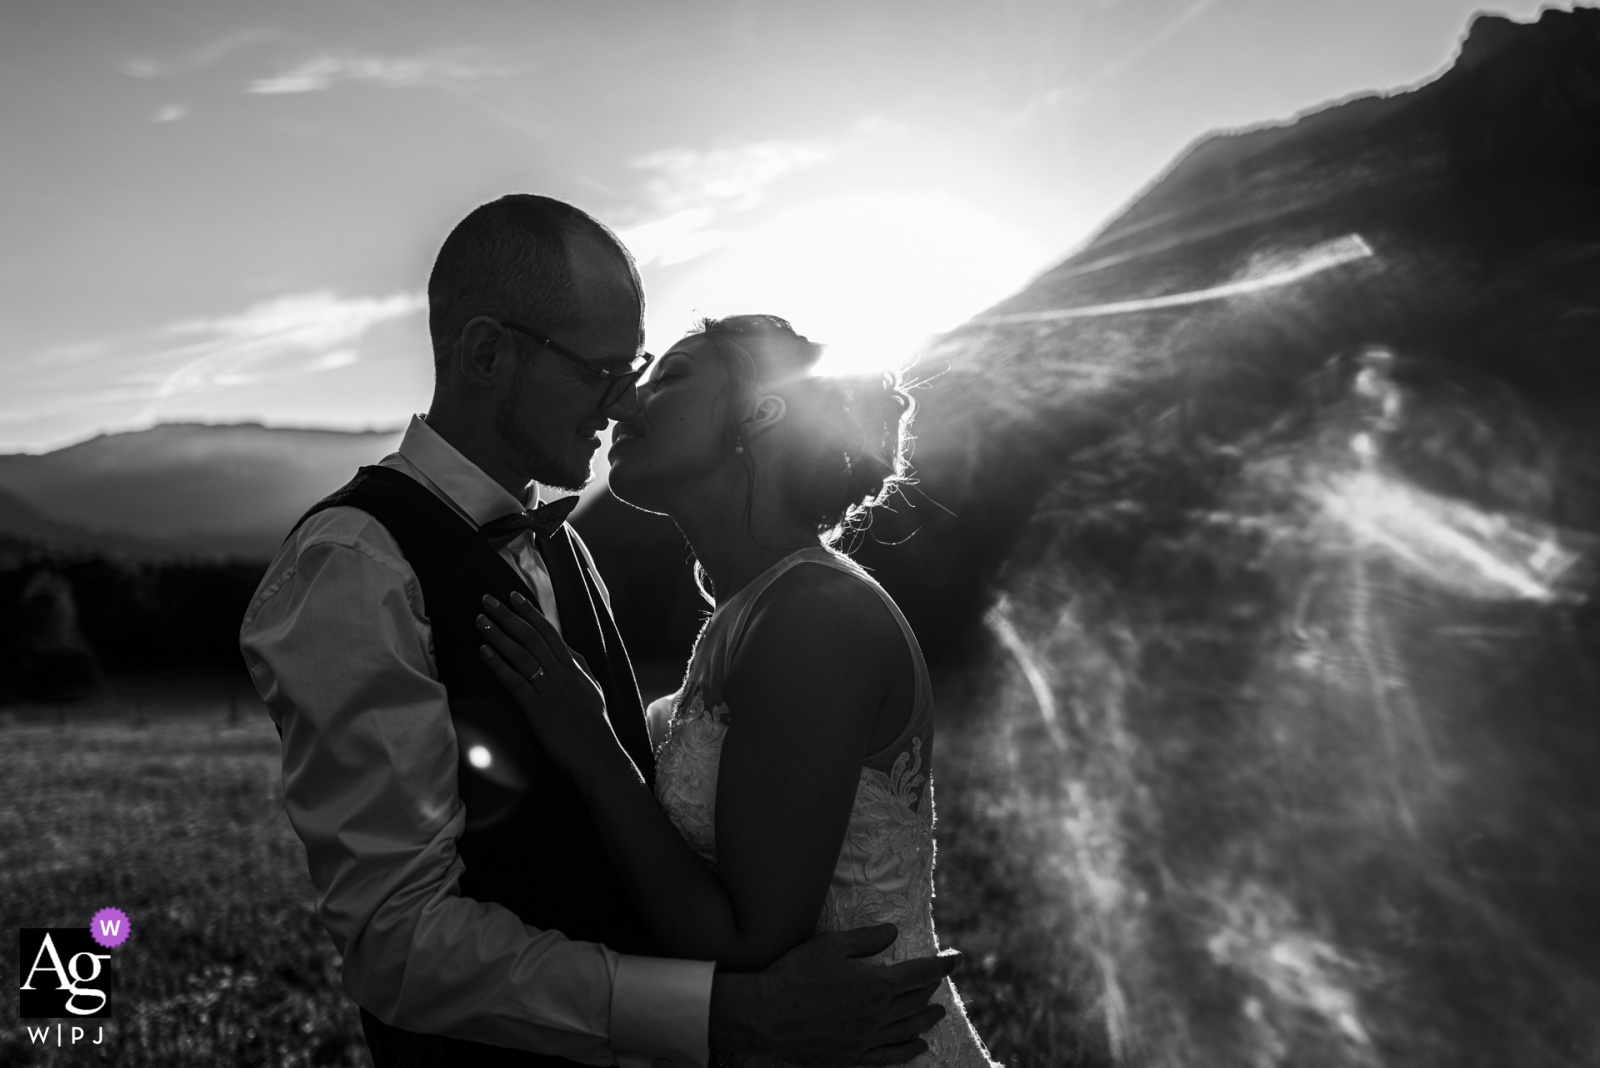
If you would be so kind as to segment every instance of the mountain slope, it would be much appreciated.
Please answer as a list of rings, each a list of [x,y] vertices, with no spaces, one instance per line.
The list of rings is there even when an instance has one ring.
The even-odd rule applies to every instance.
[[[1023,882],[1047,901],[991,945],[960,943],[1009,967],[1048,942],[1055,972],[1035,980],[1080,992],[1084,1038],[1106,1064],[1579,1068],[1600,1051],[1600,777],[1600,671],[1600,10],[1581,8],[1522,24],[1480,16],[1451,71],[1415,91],[1348,102],[1288,124],[1204,140],[1089,244],[1012,298],[940,340],[923,364],[913,506],[880,517],[859,554],[898,599],[928,650],[972,665],[968,714],[994,749],[985,831],[1040,861]]]
[[[399,432],[352,433],[317,430],[273,429],[255,425],[164,424],[144,431],[101,436],[45,455],[0,455],[0,486],[50,519],[86,530],[164,543],[177,551],[263,557],[271,554],[298,516],[315,501],[347,480],[359,466],[374,462],[398,445]]]
[[[878,518],[885,543],[916,535],[902,550],[863,549],[908,608],[935,655],[963,645],[980,616],[990,583],[1033,508],[1073,451],[1134,424],[1140,412],[1179,410],[1225,434],[1280,415],[1291,392],[1335,355],[1368,344],[1400,345],[1443,360],[1452,375],[1484,374],[1536,395],[1579,425],[1593,408],[1596,370],[1588,339],[1597,301],[1594,277],[1600,204],[1600,10],[1549,11],[1529,26],[1487,15],[1476,19],[1454,67],[1418,90],[1350,101],[1281,125],[1205,138],[1086,246],[1015,295],[937,342],[913,374],[931,380],[919,393],[916,464],[922,485],[899,515]],[[1599,488],[1579,469],[1562,499],[1576,508],[1592,508]]]
[[[83,556],[109,556],[133,560],[158,558],[172,554],[169,546],[111,533],[91,531],[49,518],[13,494],[0,490],[0,551],[0,559],[24,558],[36,554]]]

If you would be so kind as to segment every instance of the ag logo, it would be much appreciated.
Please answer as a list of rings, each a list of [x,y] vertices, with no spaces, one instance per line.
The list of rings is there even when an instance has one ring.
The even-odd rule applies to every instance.
[[[20,933],[20,1019],[35,1019],[73,1017],[101,1019],[110,1017],[108,973],[104,972],[104,964],[111,957],[86,928],[21,928]]]

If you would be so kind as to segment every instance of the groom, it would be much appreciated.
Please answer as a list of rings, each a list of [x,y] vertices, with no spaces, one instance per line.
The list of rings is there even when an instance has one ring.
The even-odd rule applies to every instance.
[[[547,762],[512,701],[479,660],[474,622],[481,594],[519,591],[536,603],[601,685],[615,733],[648,779],[654,771],[635,679],[588,552],[564,519],[573,499],[540,505],[537,485],[580,488],[611,412],[628,404],[642,365],[642,287],[632,259],[612,232],[576,208],[548,198],[515,194],[475,209],[444,241],[428,284],[436,385],[428,416],[412,420],[396,452],[312,509],[284,543],[247,610],[240,648],[282,735],[285,808],[306,849],[318,915],[343,957],[343,986],[357,1003],[376,1064],[707,1066],[710,1048],[820,1065],[903,1063],[925,1048],[917,1037],[943,1014],[926,1000],[955,959],[927,958],[888,967],[858,961],[893,942],[892,926],[816,937],[759,974],[725,973],[709,963],[658,958],[573,784]]]

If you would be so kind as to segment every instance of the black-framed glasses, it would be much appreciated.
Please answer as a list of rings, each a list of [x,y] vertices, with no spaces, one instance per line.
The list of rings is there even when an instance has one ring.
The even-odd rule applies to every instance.
[[[636,367],[623,372],[607,371],[594,366],[584,357],[554,341],[541,331],[534,330],[501,318],[500,323],[506,328],[522,334],[578,367],[586,378],[606,384],[598,407],[605,408],[617,402],[629,388],[635,385],[654,360],[655,356],[647,352],[636,358],[643,361]]]

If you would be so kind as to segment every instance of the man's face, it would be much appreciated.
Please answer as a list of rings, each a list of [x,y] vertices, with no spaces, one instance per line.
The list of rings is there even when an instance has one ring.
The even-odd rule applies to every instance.
[[[592,459],[609,420],[601,406],[604,384],[585,376],[578,367],[524,335],[511,334],[518,358],[515,372],[495,413],[494,429],[531,479],[553,487],[577,491],[589,480]],[[572,250],[573,268],[582,313],[577,324],[548,328],[548,336],[601,370],[626,371],[639,353],[643,341],[641,307],[628,271],[611,251],[583,243]]]

